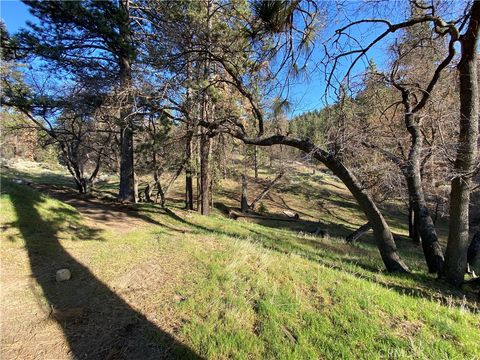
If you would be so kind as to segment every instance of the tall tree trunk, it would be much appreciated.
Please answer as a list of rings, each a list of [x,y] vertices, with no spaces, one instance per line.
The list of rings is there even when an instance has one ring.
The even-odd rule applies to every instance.
[[[242,213],[246,213],[247,212],[249,207],[248,204],[248,191],[247,189],[248,185],[247,178],[245,174],[242,174],[241,179],[242,190],[241,191],[241,211]]]
[[[202,129],[200,139],[200,213],[203,215],[209,215],[211,211],[210,202],[211,177],[210,170],[211,138],[206,129]],[[203,92],[201,112],[201,117],[204,122],[210,123],[213,116],[212,105],[206,88]],[[207,0],[207,37],[206,42],[207,50],[210,50],[211,44],[210,29],[211,31],[211,14],[212,0]],[[204,80],[209,81],[210,79],[211,68],[210,56],[207,55],[203,65],[204,76]]]
[[[193,189],[193,176],[192,165],[193,167],[192,160],[192,144],[193,130],[187,130],[186,148],[185,155],[186,156],[185,177],[185,208],[188,210],[193,210],[193,196],[194,198]]]
[[[126,124],[122,130],[121,139],[120,173],[120,179],[119,192],[118,199],[122,201],[133,202],[135,201],[134,180],[134,168],[133,145],[133,131],[130,124]]]
[[[127,104],[122,104],[120,112],[121,135],[120,139],[121,141],[120,179],[118,199],[122,201],[135,202],[135,195],[134,166],[133,121],[130,116],[130,98],[129,94],[132,85],[131,62],[131,55],[126,51],[122,51],[120,57],[120,90],[126,94],[126,99],[121,100]],[[120,5],[126,15],[124,22],[120,28],[120,35],[126,44],[131,44],[131,32],[129,26],[129,4],[128,0],[121,0]]]
[[[18,136],[16,133],[14,137],[14,142],[13,151],[14,159],[17,160],[19,156],[18,145]]]
[[[404,107],[404,119],[406,128],[410,135],[411,139],[410,147],[407,161],[401,165],[401,169],[406,179],[409,195],[409,199],[414,211],[415,222],[418,222],[418,228],[421,239],[422,246],[428,269],[430,273],[441,273],[443,269],[444,259],[442,250],[439,243],[435,228],[428,209],[425,198],[422,185],[420,160],[423,143],[423,136],[420,129],[420,122],[416,117],[413,112],[410,101],[410,93],[406,90],[402,88],[402,100]]]
[[[227,171],[227,154],[225,138],[225,134],[221,133],[220,135],[221,147],[221,157],[222,175],[223,179],[226,179],[228,174]]]
[[[460,96],[460,126],[456,160],[454,165],[455,177],[451,182],[450,205],[450,218],[448,242],[446,251],[445,270],[444,275],[449,283],[458,286],[463,282],[467,263],[467,251],[469,244],[469,213],[470,191],[472,180],[472,173],[475,167],[477,158],[479,104],[477,65],[477,47],[480,30],[480,1],[473,2],[470,12],[470,20],[465,34],[460,37],[461,47],[461,58],[457,66],[459,74]]]
[[[258,178],[258,165],[257,152],[258,150],[256,145],[254,145],[254,172],[255,180],[259,179]]]
[[[193,143],[192,145],[193,136],[197,127],[189,123],[186,128],[185,161],[185,210],[193,210],[194,195],[193,190],[193,165],[192,152]],[[186,90],[186,104],[188,115],[189,117],[194,116],[195,109],[193,96],[191,87],[189,85]],[[190,53],[187,57],[187,80],[193,80],[192,59]]]
[[[210,160],[211,144],[211,140],[209,136],[206,132],[203,132],[200,139],[200,204],[200,213],[203,215],[209,215],[210,213]]]
[[[155,186],[157,190],[156,198],[155,199],[155,203],[159,202],[161,205],[163,207],[165,203],[165,195],[163,189],[161,185],[160,179],[160,175],[157,169],[154,169],[153,176],[154,174],[154,178]],[[160,201],[157,200],[160,199]]]

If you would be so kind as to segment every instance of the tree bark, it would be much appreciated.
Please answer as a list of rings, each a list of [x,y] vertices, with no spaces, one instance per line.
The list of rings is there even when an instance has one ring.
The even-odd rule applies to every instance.
[[[211,209],[210,205],[211,203],[210,198],[211,182],[210,165],[211,139],[207,129],[202,129],[200,139],[200,213],[203,215],[210,215]],[[201,110],[201,116],[202,120],[208,123],[211,122],[211,117],[213,118],[212,104],[208,94],[207,89],[203,89],[202,105]],[[207,37],[206,42],[207,50],[210,51],[211,41],[211,15],[212,1],[208,0],[207,3]],[[211,66],[210,55],[207,55],[203,65],[204,75],[203,73],[204,80],[210,80]]]
[[[211,144],[211,140],[209,136],[206,132],[203,132],[200,139],[200,205],[200,213],[203,215],[210,215],[211,210],[210,205],[210,160]]]
[[[468,248],[467,255],[467,262],[470,267],[475,267],[480,264],[480,231],[478,231],[473,237],[471,242]]]
[[[118,198],[120,201],[135,202],[134,187],[134,169],[133,146],[133,131],[130,124],[126,124],[122,129],[121,140],[120,172],[120,176],[119,193]]]
[[[409,233],[409,237],[416,243],[420,244],[420,235],[418,229],[418,221],[416,221],[416,218],[413,205],[411,200],[409,198],[409,205],[408,210],[409,212],[408,217]]]
[[[326,166],[342,181],[352,194],[364,212],[373,229],[375,240],[381,256],[386,268],[389,272],[409,272],[408,268],[400,257],[392,234],[385,220],[369,194],[365,190],[362,185],[350,171],[333,155],[317,147],[308,139],[302,140],[281,135],[276,135],[264,138],[255,138],[253,139],[247,138],[242,132],[238,131],[231,134],[248,144],[253,144],[261,146],[270,146],[276,144],[282,144],[296,148],[310,154]]]
[[[134,163],[133,122],[130,116],[129,100],[130,96],[128,94],[132,85],[131,62],[131,55],[125,49],[121,52],[119,61],[120,69],[119,71],[121,91],[127,93],[126,108],[123,104],[120,111],[121,134],[120,177],[119,193],[118,198],[120,201],[135,202],[134,177]],[[126,45],[131,43],[131,32],[129,26],[129,5],[127,0],[121,0],[120,5],[126,14],[124,22],[120,27],[120,36]]]
[[[415,170],[415,166],[414,166],[408,170],[407,183],[408,190],[412,200],[412,205],[414,212],[414,226],[418,226],[418,233],[421,238],[421,242],[428,269],[430,273],[439,273],[442,271],[444,260],[443,253],[439,243],[434,224],[429,212],[425,199],[421,182],[420,173]]]
[[[245,174],[242,174],[241,179],[242,184],[241,199],[241,211],[242,213],[246,213],[249,209],[248,202],[248,191],[247,189],[248,185],[247,178]]]
[[[453,285],[459,286],[463,283],[467,260],[467,251],[469,243],[469,213],[470,191],[472,180],[472,174],[476,165],[477,156],[479,104],[477,65],[477,47],[480,28],[480,1],[474,1],[470,11],[470,19],[466,32],[460,37],[461,49],[461,57],[457,67],[459,74],[460,98],[460,127],[457,152],[454,166],[455,176],[451,183],[450,204],[450,221],[444,273],[446,280]]]
[[[258,169],[257,154],[257,150],[258,152],[257,146],[254,146],[254,176],[256,181],[258,178]]]
[[[421,175],[421,163],[420,161],[423,144],[423,135],[420,128],[420,121],[415,115],[411,103],[409,90],[399,85],[394,85],[402,92],[402,101],[404,108],[404,118],[405,126],[410,136],[411,142],[407,161],[400,164],[401,170],[406,179],[410,205],[413,207],[414,215],[414,224],[418,221],[418,228],[424,254],[428,268],[430,273],[441,273],[443,270],[444,259],[442,250],[440,246],[434,225],[427,206],[423,189]]]
[[[188,210],[193,210],[193,201],[194,196],[193,191],[193,187],[192,154],[192,144],[193,130],[189,130],[187,133],[186,146],[185,157],[186,155],[185,178],[185,208]]]

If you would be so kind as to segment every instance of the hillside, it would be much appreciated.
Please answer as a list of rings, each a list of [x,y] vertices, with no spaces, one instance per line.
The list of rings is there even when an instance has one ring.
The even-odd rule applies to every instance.
[[[391,203],[386,209],[392,229],[398,234],[401,253],[414,271],[412,275],[392,275],[385,272],[369,234],[355,246],[346,245],[341,238],[363,223],[364,219],[349,194],[335,178],[324,171],[310,177],[311,169],[298,167],[263,202],[269,213],[278,214],[287,207],[300,214],[301,222],[244,221],[228,219],[222,212],[225,206],[238,206],[239,184],[233,179],[224,180],[216,191],[214,216],[205,217],[181,209],[181,180],[172,192],[166,210],[151,204],[121,205],[108,200],[111,183],[100,184],[94,197],[78,197],[68,186],[68,178],[60,172],[28,164],[22,168],[3,169],[1,202],[2,230],[2,320],[2,353],[5,359],[54,358],[148,359],[171,358],[233,359],[480,359],[480,316],[471,292],[455,290],[424,274],[421,249],[406,238],[403,217]],[[72,271],[72,279],[59,283],[55,282],[55,271],[65,267]],[[318,237],[309,233],[309,227],[320,226],[330,232],[330,237]],[[250,178],[252,195],[259,190]],[[274,175],[261,173],[262,180]]]

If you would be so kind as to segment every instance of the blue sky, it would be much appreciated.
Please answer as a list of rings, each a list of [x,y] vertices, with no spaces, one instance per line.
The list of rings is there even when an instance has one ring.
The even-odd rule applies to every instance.
[[[0,0],[0,15],[6,24],[7,28],[10,33],[14,33],[23,26],[25,26],[27,20],[32,20],[35,18],[29,14],[28,9],[26,5],[19,1],[5,0]]]
[[[325,86],[324,75],[318,71],[311,71],[308,76],[301,76],[298,80],[292,81],[292,85],[289,92],[289,100],[292,105],[288,115],[293,116],[310,110],[319,109],[325,106],[324,93],[325,95]],[[7,0],[1,0],[0,5],[0,14],[7,27],[8,31],[12,34],[25,26],[27,21],[35,21],[35,18],[30,14],[26,5],[19,1]],[[369,56],[373,56],[378,64],[382,64],[385,59],[385,53],[380,49],[374,49]],[[309,67],[313,68],[322,55],[317,50],[309,63]],[[364,69],[362,64],[357,71]],[[334,100],[330,97],[330,101]],[[318,47],[321,48],[320,44]]]

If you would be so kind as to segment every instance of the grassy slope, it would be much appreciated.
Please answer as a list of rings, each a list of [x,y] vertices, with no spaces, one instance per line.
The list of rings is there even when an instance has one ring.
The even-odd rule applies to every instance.
[[[145,223],[133,225],[128,231],[93,227],[71,207],[59,201],[39,194],[28,187],[6,181],[3,185],[1,201],[3,233],[2,240],[2,282],[11,277],[26,277],[31,273],[28,254],[31,250],[58,252],[60,248],[53,246],[49,249],[52,233],[42,231],[46,224],[53,230],[62,250],[89,269],[93,275],[127,303],[152,321],[158,329],[170,334],[204,358],[337,359],[413,358],[418,359],[480,359],[480,316],[460,307],[454,291],[443,287],[426,275],[396,276],[383,273],[376,252],[369,243],[358,247],[349,247],[334,239],[321,239],[284,229],[226,219],[218,214],[209,219],[177,209],[164,212],[154,206],[140,205],[142,215],[156,221],[157,225]],[[9,284],[2,293],[2,320],[4,329],[11,329],[3,339],[2,348],[8,354],[19,354],[18,341],[31,341],[18,326],[18,313],[34,333],[48,334],[49,338],[62,336],[62,332],[53,324],[46,325],[37,318],[48,306],[42,279],[34,279],[33,285]],[[356,215],[356,208],[333,208],[335,212],[348,211],[344,224],[363,222]],[[301,187],[296,198],[283,192],[292,208],[301,206],[305,196]],[[415,264],[419,256],[414,250],[406,254],[409,262]],[[451,302],[443,301],[445,294],[451,294]],[[267,205],[273,212],[276,198]],[[302,206],[302,212],[314,211],[308,206]],[[341,201],[351,202],[341,191]],[[329,220],[325,217],[321,221],[328,226]],[[70,282],[75,287],[75,275]],[[322,186],[339,186],[333,183]],[[56,269],[52,263],[51,274]]]

